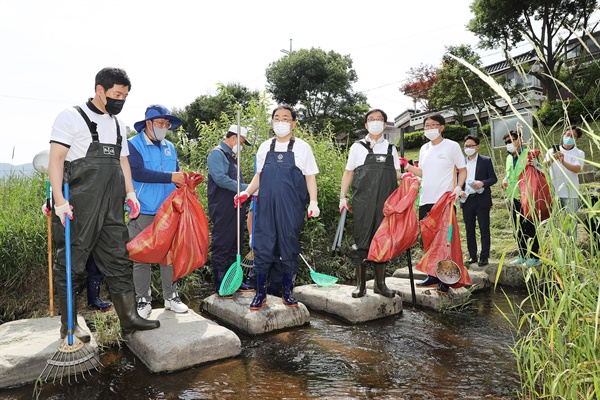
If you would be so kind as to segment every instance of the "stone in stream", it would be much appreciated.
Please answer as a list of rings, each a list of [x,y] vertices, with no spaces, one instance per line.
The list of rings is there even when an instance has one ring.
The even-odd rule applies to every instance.
[[[201,310],[212,315],[230,326],[234,327],[249,335],[258,335],[270,332],[304,325],[310,323],[310,315],[305,305],[299,302],[297,307],[290,307],[283,304],[281,298],[269,295],[267,297],[267,304],[259,310],[250,310],[250,304],[255,296],[254,292],[236,292],[231,299],[217,297],[213,294],[202,301],[200,306]],[[296,293],[297,288],[294,288],[294,296]]]
[[[46,366],[49,359],[52,359],[62,341],[59,332],[61,324],[60,316],[17,320],[0,325],[0,388],[18,386],[36,381]],[[78,363],[77,367],[86,371],[91,370],[98,366],[97,360],[98,354],[98,346],[93,335],[91,335],[91,341],[85,344],[85,352],[94,355],[89,361]],[[88,328],[83,317],[78,315],[77,321],[80,327],[89,332]],[[66,375],[63,379],[63,385],[67,380]],[[53,372],[60,372],[55,366]],[[58,375],[56,382],[60,382],[60,375]],[[78,379],[81,379],[81,373],[79,373]],[[53,376],[48,379],[52,382]]]

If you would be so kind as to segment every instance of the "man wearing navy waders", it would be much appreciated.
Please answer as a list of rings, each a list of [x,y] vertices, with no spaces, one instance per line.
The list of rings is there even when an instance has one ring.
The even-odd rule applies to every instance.
[[[293,280],[298,268],[298,256],[301,250],[299,240],[304,219],[306,203],[309,198],[308,217],[318,217],[320,213],[318,206],[316,176],[318,169],[312,150],[306,142],[291,135],[296,125],[296,113],[290,106],[280,105],[272,112],[272,125],[276,137],[261,144],[257,153],[257,172],[246,190],[235,196],[234,205],[239,206],[260,188],[260,195],[257,204],[256,223],[253,236],[254,240],[254,268],[256,276],[256,294],[250,306],[250,310],[259,310],[266,304],[266,282],[274,261],[278,260],[283,267],[282,286],[282,303],[288,306],[297,306],[297,301],[292,294]]]
[[[365,278],[366,280],[367,257],[371,242],[383,219],[383,210],[384,204],[390,194],[394,192],[398,186],[397,181],[401,178],[398,170],[400,166],[396,148],[382,137],[387,119],[386,113],[379,109],[375,109],[368,112],[365,117],[365,127],[369,133],[364,138],[352,145],[341,183],[340,200],[340,213],[345,208],[349,210],[346,194],[352,182],[352,203],[355,244],[351,253],[351,257],[356,268],[357,288],[352,294],[353,298],[363,297],[366,293]],[[387,297],[394,297],[395,292],[387,287],[385,283],[385,273],[386,263],[380,263],[372,262],[375,275],[374,292]]]
[[[131,266],[126,245],[129,237],[124,218],[124,208],[125,200],[131,209],[130,218],[135,218],[139,213],[140,207],[134,192],[128,160],[128,146],[122,146],[126,125],[115,117],[121,110],[132,84],[124,70],[116,68],[104,68],[95,77],[95,97],[80,106],[69,108],[60,113],[54,123],[51,134],[48,172],[54,199],[53,233],[57,250],[53,271],[56,290],[62,312],[60,334],[62,339],[67,335],[68,319],[66,291],[66,254],[64,226],[66,217],[71,219],[71,248],[73,296],[73,305],[77,290],[86,277],[86,263],[90,254],[92,254],[108,286],[123,331],[147,330],[159,327],[160,322],[142,319],[137,313]],[[89,335],[77,325],[76,310],[73,306],[74,335],[84,342],[90,340]],[[64,198],[63,181],[69,184],[69,202]]]
[[[237,125],[231,125],[223,140],[214,148],[210,152],[207,159],[209,176],[208,181],[208,206],[210,219],[213,223],[213,228],[211,234],[211,263],[213,268],[215,288],[215,296],[219,296],[219,290],[223,279],[228,269],[236,261],[237,245],[237,211],[231,207],[231,198],[237,194],[237,158],[242,149],[238,149],[237,140]],[[251,145],[246,139],[248,129],[240,126],[240,144]],[[244,207],[240,211],[240,232],[244,232],[245,212]],[[245,190],[248,185],[244,182],[240,171],[240,189]],[[242,290],[252,289],[243,284]]]

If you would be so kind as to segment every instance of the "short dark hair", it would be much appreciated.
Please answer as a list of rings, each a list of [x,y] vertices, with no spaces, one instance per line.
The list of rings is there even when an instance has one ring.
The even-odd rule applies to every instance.
[[[577,133],[577,138],[575,139],[579,139],[583,134],[583,132],[581,128],[575,125],[573,125],[569,127],[569,130],[574,131]]]
[[[272,118],[274,118],[276,112],[283,109],[289,110],[292,116],[292,120],[295,121],[297,116],[296,112],[290,105],[284,104],[280,104],[273,110],[272,114]]]
[[[480,143],[480,139],[477,137],[473,135],[468,135],[464,137],[464,142],[468,141],[466,140],[471,140],[475,142],[476,145],[479,145]]]
[[[372,109],[365,115],[364,122],[366,125],[369,115],[370,115],[376,112],[380,112],[382,115],[384,119],[384,123],[387,123],[387,115],[383,110],[379,109]]]
[[[95,78],[95,87],[100,84],[106,91],[112,88],[115,84],[120,85],[127,86],[129,91],[131,88],[131,83],[129,78],[124,70],[120,68],[106,67],[98,72]]]
[[[520,138],[520,134],[516,131],[514,130],[510,130],[508,133],[503,136],[503,141],[505,141],[510,137],[512,137],[513,140],[516,140]]]
[[[433,120],[437,122],[441,125],[445,125],[445,119],[441,114],[437,113],[435,114],[430,115],[426,117],[425,116],[424,124],[429,119]]]

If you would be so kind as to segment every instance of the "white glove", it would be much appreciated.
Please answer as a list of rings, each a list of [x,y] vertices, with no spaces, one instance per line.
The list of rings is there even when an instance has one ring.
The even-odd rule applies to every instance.
[[[339,210],[341,214],[344,208],[345,209],[348,211],[349,211],[349,208],[347,199],[344,197],[345,198],[340,198],[339,206]]]
[[[66,203],[60,206],[54,206],[55,214],[58,215],[63,226],[65,226],[66,215],[67,216],[68,216],[71,221],[73,218],[73,211],[72,213],[73,207],[69,204],[68,200]]]
[[[41,209],[44,215],[48,217],[51,217],[52,215],[51,209],[50,211],[47,207],[47,205],[45,201]]]
[[[126,198],[126,203],[130,210],[129,213],[129,217],[130,219],[134,219],[138,217],[140,213],[140,204],[134,191],[127,193]]]
[[[311,200],[309,204],[308,211],[308,218],[315,218],[319,216],[320,214],[320,210],[318,206],[318,202],[313,200]]]
[[[455,197],[456,198],[460,197],[461,191],[462,193],[462,190],[460,186],[456,186],[453,191],[453,193]]]

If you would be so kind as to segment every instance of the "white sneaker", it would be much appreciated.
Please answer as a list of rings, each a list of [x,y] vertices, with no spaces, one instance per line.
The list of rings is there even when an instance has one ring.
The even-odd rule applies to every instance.
[[[145,319],[147,319],[152,311],[152,307],[150,302],[145,302],[145,298],[141,298],[137,303],[137,311],[139,316]]]
[[[176,293],[172,299],[165,299],[164,304],[165,309],[167,310],[171,310],[176,313],[184,313],[188,311],[188,306],[186,305],[182,302],[177,294]]]

